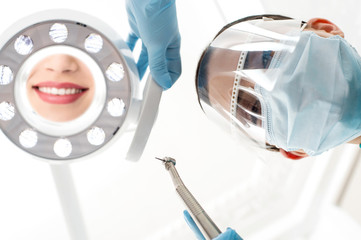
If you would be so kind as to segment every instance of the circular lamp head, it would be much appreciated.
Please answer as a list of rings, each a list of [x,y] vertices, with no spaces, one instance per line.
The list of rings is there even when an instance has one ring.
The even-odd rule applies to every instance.
[[[132,107],[139,99],[138,75],[135,64],[130,51],[122,39],[99,20],[82,13],[66,10],[52,10],[33,15],[21,20],[9,29],[0,40],[0,126],[4,134],[21,149],[35,156],[52,160],[66,160],[80,158],[96,151],[106,144],[133,121],[132,116],[138,116],[139,108]]]

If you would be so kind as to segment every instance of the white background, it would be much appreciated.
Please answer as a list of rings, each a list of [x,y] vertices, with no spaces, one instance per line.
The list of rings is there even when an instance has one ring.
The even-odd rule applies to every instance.
[[[208,121],[198,105],[194,84],[194,79],[197,62],[202,51],[217,32],[226,22],[249,15],[273,12],[307,20],[312,17],[317,16],[329,18],[345,30],[346,35],[357,48],[357,39],[361,39],[359,13],[360,7],[358,1],[270,1],[248,1],[224,0],[217,2],[209,0],[177,0],[179,26],[182,37],[182,51],[183,73],[177,83],[163,94],[158,117],[142,159],[135,163],[126,161],[120,157],[121,145],[116,143],[105,152],[84,161],[74,163],[70,166],[78,193],[81,210],[84,216],[88,239],[94,240],[137,239],[194,239],[183,220],[182,213],[184,207],[178,198],[172,186],[170,177],[162,165],[154,157],[172,156],[177,160],[177,169],[186,184],[222,230],[229,226],[235,228],[243,237],[251,236],[266,224],[256,223],[247,228],[239,226],[249,226],[233,215],[238,211],[235,205],[227,204],[229,199],[238,198],[242,201],[251,195],[239,195],[244,187],[256,174],[255,169],[261,165],[265,170],[276,171],[279,166],[295,169],[301,168],[315,160],[311,158],[298,162],[294,162],[275,156],[265,159],[249,149],[233,142],[228,136]],[[0,239],[9,240],[70,240],[59,200],[48,163],[31,157],[22,152],[1,135],[0,142],[2,156],[0,158]],[[125,37],[128,31],[128,26],[124,2],[119,0],[85,1],[64,0],[58,1],[33,0],[35,1],[9,1],[0,9],[1,31],[20,18],[37,11],[54,8],[67,8],[85,12],[97,16],[117,30]],[[357,174],[351,180],[343,195],[342,208],[351,214],[353,218],[361,222],[361,214],[354,204],[360,198],[353,186],[358,179]],[[260,199],[259,204],[266,204],[269,199]],[[282,198],[294,199],[291,194]],[[260,193],[266,189],[255,189]]]

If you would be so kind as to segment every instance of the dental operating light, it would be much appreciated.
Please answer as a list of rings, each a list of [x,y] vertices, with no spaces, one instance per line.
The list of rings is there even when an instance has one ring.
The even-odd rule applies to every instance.
[[[122,39],[104,23],[93,17],[79,12],[62,9],[57,9],[37,13],[19,21],[7,30],[0,38],[0,126],[3,133],[17,146],[23,150],[35,156],[51,160],[68,160],[81,158],[97,151],[121,135],[125,132],[133,132],[133,137],[129,142],[127,158],[137,161],[141,155],[156,117],[162,90],[149,76],[145,85],[141,87],[137,69],[130,50]],[[55,77],[56,70],[47,66],[59,56],[71,59],[78,65],[70,64]],[[80,74],[80,69],[90,78],[79,77],[72,80],[65,80],[61,76],[71,76],[70,73]],[[65,114],[61,114],[68,107],[72,117],[66,118]],[[82,108],[77,115],[78,107],[84,104]],[[39,76],[46,76],[43,80]],[[76,83],[77,79],[83,83]],[[90,100],[85,105],[86,99]]]

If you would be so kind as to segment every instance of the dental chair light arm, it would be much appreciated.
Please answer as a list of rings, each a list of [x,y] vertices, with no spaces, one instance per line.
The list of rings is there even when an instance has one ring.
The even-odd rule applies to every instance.
[[[158,113],[158,109],[163,89],[155,82],[150,74],[149,75],[146,84],[144,88],[143,100],[143,104],[141,108],[140,114],[137,127],[131,144],[127,153],[126,159],[130,160],[135,161],[139,160],[144,150],[145,146],[147,142],[154,123],[156,119]]]

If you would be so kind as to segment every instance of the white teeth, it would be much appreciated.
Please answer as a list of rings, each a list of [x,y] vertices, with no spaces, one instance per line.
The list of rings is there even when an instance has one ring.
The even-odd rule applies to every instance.
[[[38,90],[45,93],[55,95],[71,95],[80,93],[84,90],[81,89],[71,88],[59,88],[43,87],[39,87]]]

